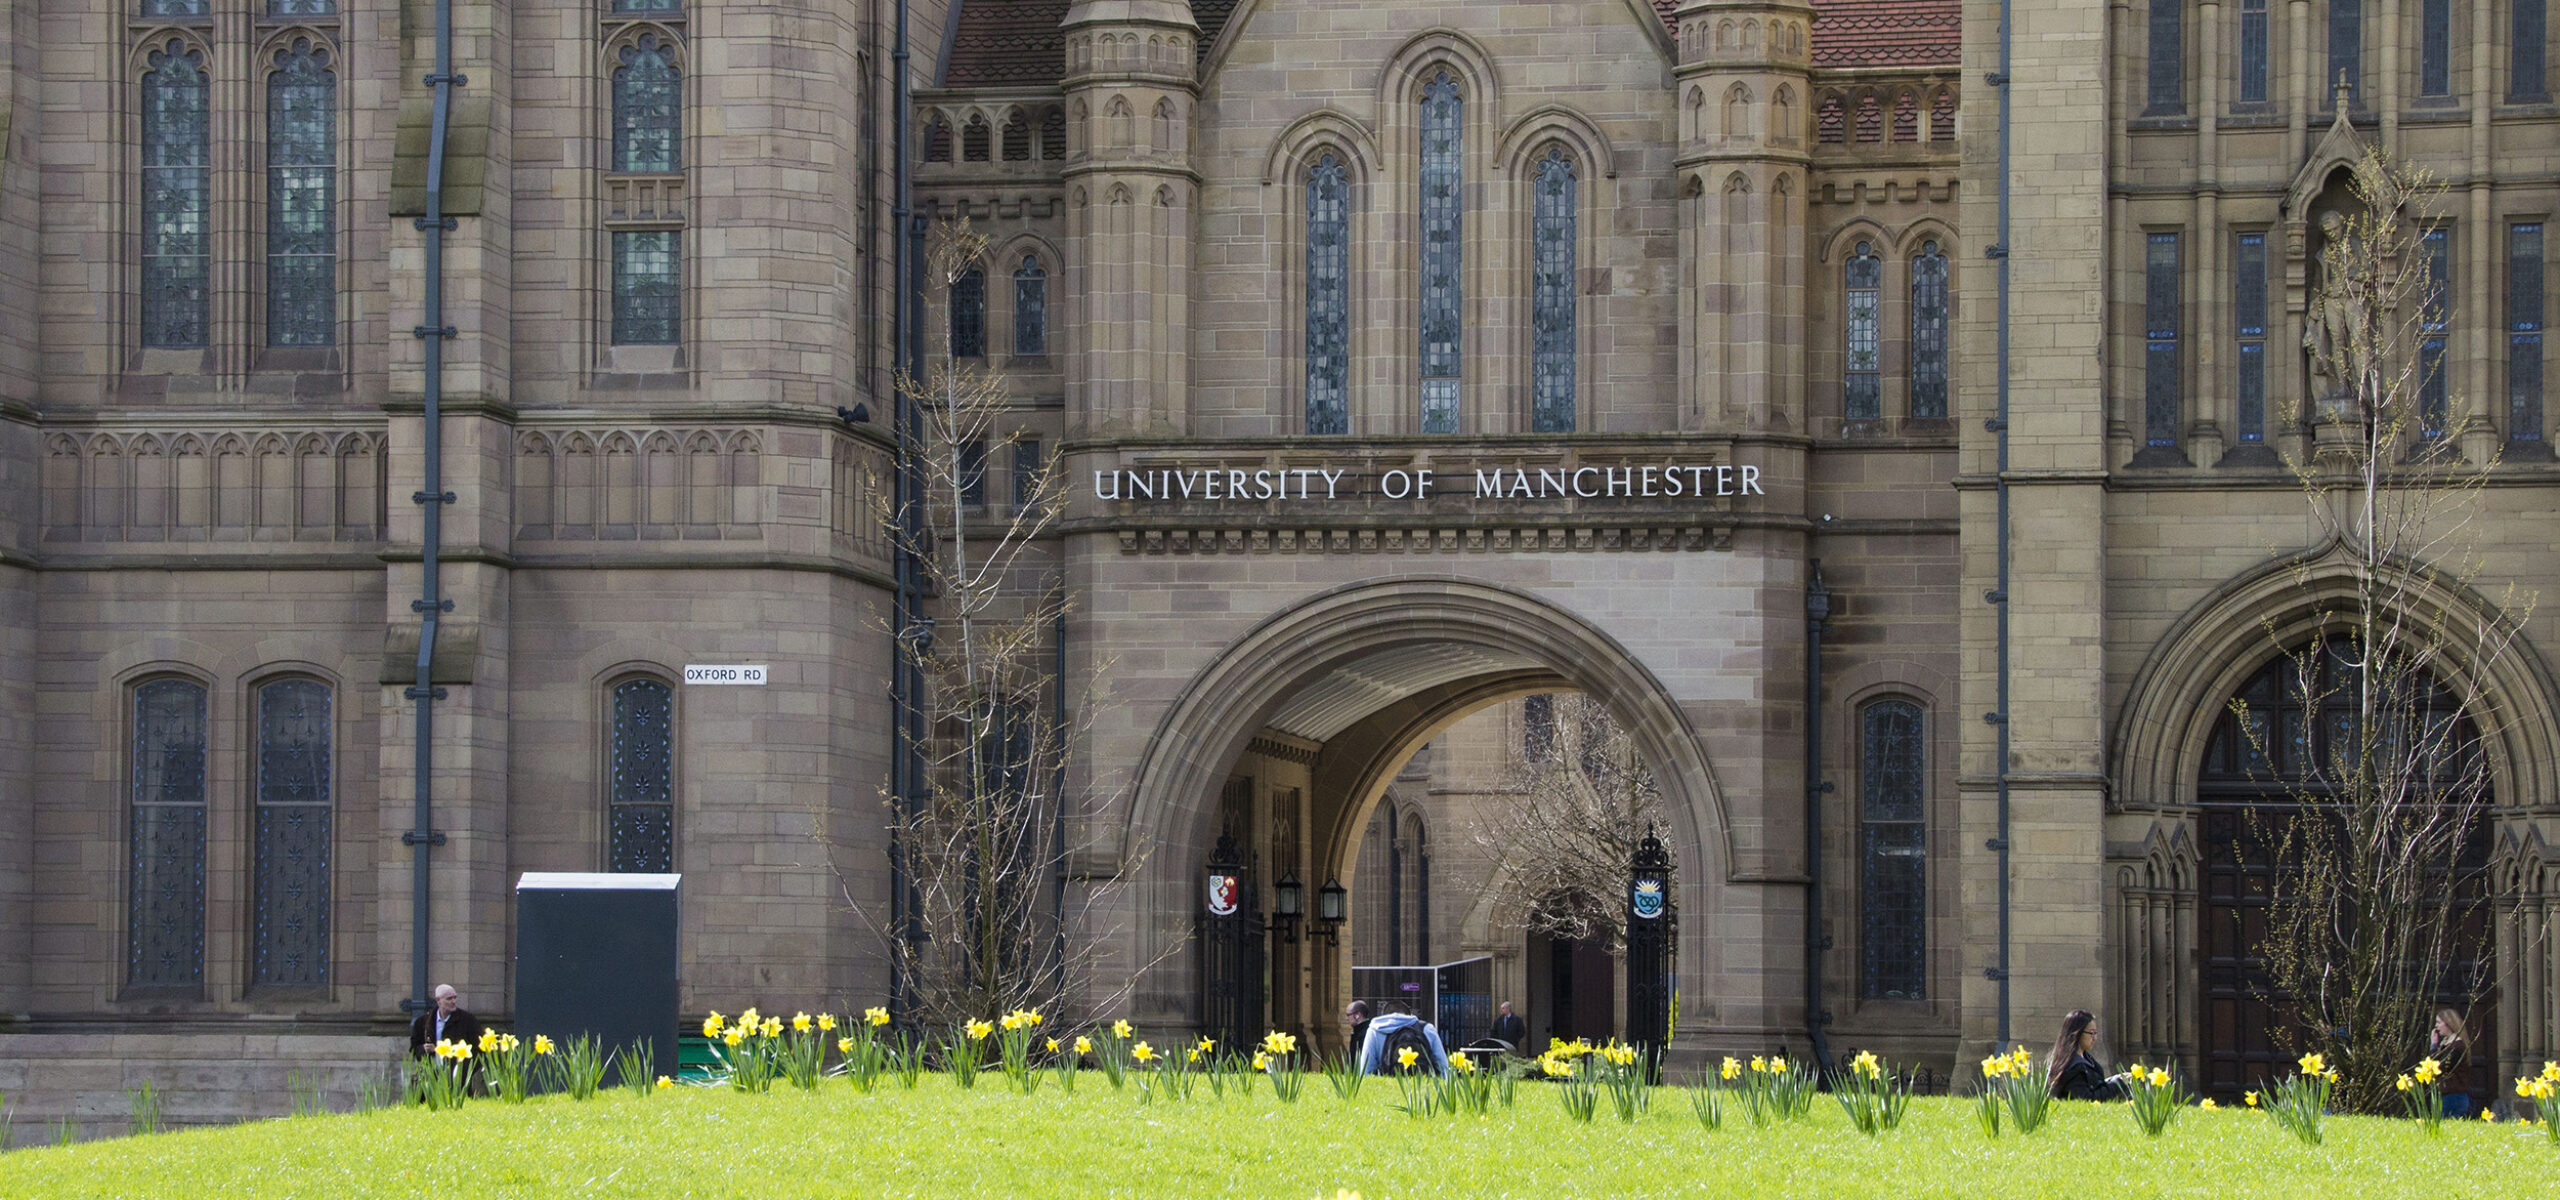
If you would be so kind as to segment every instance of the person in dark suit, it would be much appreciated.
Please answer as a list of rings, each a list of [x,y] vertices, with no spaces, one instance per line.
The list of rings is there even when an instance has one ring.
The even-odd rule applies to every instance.
[[[1355,1059],[1362,1053],[1371,1019],[1371,1010],[1366,1001],[1352,1000],[1343,1011],[1343,1020],[1347,1028],[1347,1044],[1346,1055]]]
[[[1498,1005],[1497,1015],[1491,1026],[1490,1036],[1507,1044],[1513,1053],[1524,1053],[1526,1029],[1524,1020],[1514,1012],[1511,1002],[1503,1002]]]
[[[2052,1098],[2103,1101],[2122,1099],[2126,1094],[2123,1074],[2109,1075],[2094,1053],[2098,1038],[2096,1017],[2086,1010],[2075,1010],[2066,1016],[2048,1062],[2048,1092]]]
[[[429,1057],[439,1041],[460,1041],[476,1045],[485,1028],[481,1022],[461,1006],[458,992],[450,985],[440,985],[433,990],[434,1008],[415,1017],[410,1028],[409,1049],[412,1057]]]

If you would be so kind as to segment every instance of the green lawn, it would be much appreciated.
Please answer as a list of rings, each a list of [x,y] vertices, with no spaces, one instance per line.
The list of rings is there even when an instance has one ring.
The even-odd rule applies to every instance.
[[[1559,1197],[1680,1194],[1766,1200],[1778,1197],[2032,1197],[2547,1198],[2560,1196],[2560,1152],[2537,1131],[2464,1122],[2433,1140],[2411,1121],[2333,1117],[2325,1146],[2304,1147],[2256,1112],[2190,1110],[2158,1141],[2141,1136],[2120,1106],[2065,1104],[2038,1136],[1985,1141],[1961,1102],[1918,1100],[1904,1127],[1874,1140],[1855,1133],[1827,1095],[1807,1122],[1755,1130],[1734,1113],[1720,1132],[1702,1130],[1677,1092],[1658,1092],[1654,1111],[1630,1127],[1603,1110],[1590,1126],[1571,1124],[1546,1086],[1523,1086],[1516,1109],[1480,1118],[1411,1119],[1396,1110],[1393,1084],[1377,1079],[1349,1106],[1316,1077],[1293,1107],[1269,1093],[1148,1105],[1089,1074],[1071,1096],[1049,1084],[1027,1098],[986,1077],[973,1092],[931,1076],[913,1093],[889,1081],[869,1097],[835,1081],[813,1096],[782,1089],[764,1097],[690,1087],[639,1099],[612,1092],[584,1104],[548,1097],[519,1107],[479,1101],[457,1112],[396,1111],[295,1119],[0,1154],[0,1197],[345,1200],[364,1198],[704,1197],[777,1200],[805,1197],[1000,1196],[1332,1197],[1346,1187],[1369,1199],[1490,1195]]]

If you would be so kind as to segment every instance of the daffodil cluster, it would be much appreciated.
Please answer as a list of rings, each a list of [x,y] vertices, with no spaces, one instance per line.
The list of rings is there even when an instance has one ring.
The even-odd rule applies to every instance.
[[[2556,1146],[2560,1144],[2560,1108],[2555,1107],[2554,1100],[2560,1098],[2560,1062],[2546,1061],[2538,1075],[2521,1077],[2516,1080],[2514,1090],[2518,1098],[2535,1102],[2540,1125]]]
[[[1981,1060],[1982,1085],[1975,1100],[1977,1121],[1988,1137],[1998,1138],[2004,1121],[2014,1125],[2022,1135],[2039,1131],[2050,1111],[2050,1095],[2044,1074],[2036,1069],[2035,1053],[2024,1045],[2017,1045],[2010,1052],[1990,1054]]]
[[[1911,1092],[1908,1081],[1897,1080],[1873,1051],[1862,1050],[1852,1058],[1845,1078],[1838,1080],[1834,1089],[1834,1096],[1855,1128],[1871,1137],[1898,1127],[1907,1110]]]

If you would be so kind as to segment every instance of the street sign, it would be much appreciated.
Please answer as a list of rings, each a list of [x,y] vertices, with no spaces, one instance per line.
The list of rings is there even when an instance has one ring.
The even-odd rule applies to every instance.
[[[689,665],[684,666],[684,682],[688,685],[741,685],[762,686],[767,683],[767,666],[762,664],[744,665]]]

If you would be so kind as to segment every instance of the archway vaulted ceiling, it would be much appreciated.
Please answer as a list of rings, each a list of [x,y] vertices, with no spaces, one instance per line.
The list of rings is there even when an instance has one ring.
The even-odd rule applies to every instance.
[[[1548,669],[1548,665],[1522,655],[1448,642],[1419,642],[1375,651],[1346,661],[1317,676],[1285,699],[1266,724],[1294,736],[1318,742],[1329,740],[1371,714],[1411,696],[1445,684],[1487,675]]]

